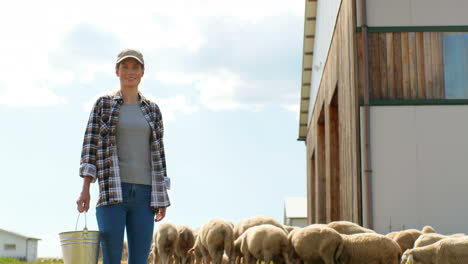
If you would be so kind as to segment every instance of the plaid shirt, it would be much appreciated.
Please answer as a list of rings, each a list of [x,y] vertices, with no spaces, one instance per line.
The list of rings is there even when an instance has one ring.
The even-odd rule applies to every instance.
[[[123,102],[122,92],[118,91],[112,94],[100,97],[96,102],[91,112],[85,133],[81,157],[80,172],[80,177],[89,176],[93,177],[92,182],[99,181],[99,197],[97,206],[114,204],[123,202],[116,141],[116,128],[118,123],[120,107]],[[159,107],[139,93],[140,99],[140,107],[143,114],[150,126],[151,130],[151,136],[149,141],[151,153],[152,183],[151,202],[150,206],[154,211],[161,207],[169,207],[170,203],[167,191],[170,187],[170,179],[167,177],[165,155],[163,141],[163,123],[161,113]]]

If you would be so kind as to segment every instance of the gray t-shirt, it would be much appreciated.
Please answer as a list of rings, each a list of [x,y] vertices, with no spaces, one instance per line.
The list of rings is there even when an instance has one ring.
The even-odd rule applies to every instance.
[[[148,122],[141,111],[139,104],[123,104],[120,109],[119,120],[117,127],[116,140],[117,138],[117,149],[119,161],[120,176],[122,182],[138,184],[151,185],[151,171],[150,148],[150,137],[151,129]]]

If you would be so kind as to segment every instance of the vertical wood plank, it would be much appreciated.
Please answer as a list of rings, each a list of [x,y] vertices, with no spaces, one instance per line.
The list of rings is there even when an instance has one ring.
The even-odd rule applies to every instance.
[[[440,74],[441,81],[440,79],[441,85],[441,91],[440,89],[441,95],[440,93],[441,98],[445,99],[445,74],[444,55],[444,34],[446,33],[440,33],[439,36],[439,48],[440,60],[441,66],[440,64],[441,70]]]
[[[363,67],[364,67],[363,55],[362,42],[362,33],[357,33],[356,36],[356,42],[357,48],[356,46],[357,54],[357,70],[358,76],[357,74],[358,80],[358,81],[359,101],[364,100],[364,89],[365,91],[364,83],[364,79],[365,79]]]
[[[316,186],[315,188],[316,176],[316,171],[315,148],[310,151],[312,152],[311,156],[312,156],[307,162],[308,167],[307,188],[307,200],[308,206],[307,210],[308,216],[308,224],[312,224],[316,222],[315,215],[315,207],[316,203],[315,198],[315,194]]]
[[[433,68],[432,66],[433,86],[433,95],[435,99],[443,99],[442,94],[443,96],[442,87],[443,87],[442,82],[444,71],[442,65],[442,61],[441,46],[440,39],[441,33],[437,32],[431,32],[432,55],[432,60]]]
[[[395,98],[399,99],[403,98],[402,77],[402,61],[401,40],[401,33],[393,33],[394,63],[394,82]]]
[[[387,79],[388,87],[388,99],[395,99],[395,94],[394,73],[394,57],[393,38],[393,34],[394,33],[390,32],[386,34],[386,41],[387,61],[387,75],[388,81]]]
[[[432,32],[424,32],[423,34],[424,46],[424,62],[425,72],[424,70],[426,89],[426,98],[431,99],[435,98],[434,97],[433,76],[432,66],[433,68],[432,56],[432,52],[433,52],[432,48],[431,37]]]
[[[380,84],[380,78],[381,74],[379,69],[380,65],[380,59],[378,55],[379,48],[378,37],[378,33],[371,33],[368,35],[369,43],[369,52],[368,56],[370,61],[369,73],[370,81],[370,88],[371,92],[370,99],[381,99]]]
[[[417,72],[418,72],[417,68],[416,37],[416,33],[414,32],[409,32],[408,35],[408,42],[409,50],[408,48],[409,62],[410,86],[410,98],[414,99],[419,97],[418,96],[418,77]]]
[[[326,149],[325,145],[326,143],[326,139],[324,119],[324,110],[322,105],[320,119],[317,125],[317,141],[316,148],[317,146],[316,169],[316,217],[317,223],[326,223],[326,160],[325,153]]]
[[[425,72],[425,68],[424,47],[424,43],[423,32],[416,32],[416,47],[417,65],[418,87],[418,99],[426,99],[426,89]]]
[[[406,99],[410,99],[411,97],[410,82],[410,76],[409,55],[409,49],[408,36],[408,32],[405,32],[401,33],[401,43],[402,65],[402,85],[403,93],[402,98]]]
[[[379,56],[380,62],[379,60],[380,68],[380,77],[381,96],[384,100],[388,98],[388,86],[387,65],[387,58],[386,37],[386,33],[374,33],[379,35],[379,51],[377,56]]]

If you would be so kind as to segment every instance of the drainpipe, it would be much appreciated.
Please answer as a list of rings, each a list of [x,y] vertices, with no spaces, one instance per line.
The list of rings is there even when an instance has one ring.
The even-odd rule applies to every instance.
[[[364,114],[363,119],[365,126],[363,135],[365,143],[364,153],[365,159],[364,170],[366,182],[365,187],[366,193],[365,202],[366,202],[365,206],[367,210],[367,215],[366,219],[368,228],[373,229],[373,218],[372,195],[372,172],[371,153],[370,130],[370,113],[369,108],[370,102],[369,73],[368,46],[368,37],[367,14],[367,0],[361,0],[361,15],[362,43],[363,57],[364,89]]]

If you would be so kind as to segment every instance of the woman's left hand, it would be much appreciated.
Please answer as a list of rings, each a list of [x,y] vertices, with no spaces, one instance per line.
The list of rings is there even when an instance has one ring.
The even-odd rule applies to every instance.
[[[155,222],[159,222],[160,221],[164,218],[166,213],[166,209],[165,207],[161,207],[161,209],[160,207],[155,217]]]

